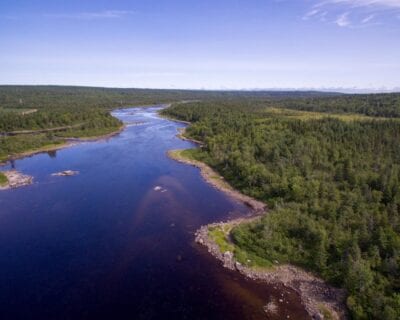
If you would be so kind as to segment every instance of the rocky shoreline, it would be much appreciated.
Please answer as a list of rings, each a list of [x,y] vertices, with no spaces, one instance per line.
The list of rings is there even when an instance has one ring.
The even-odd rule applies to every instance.
[[[206,247],[209,253],[219,260],[225,268],[237,271],[249,279],[258,280],[271,284],[282,284],[298,293],[306,310],[311,317],[319,320],[326,319],[328,313],[332,319],[348,319],[345,303],[346,293],[343,289],[336,288],[329,285],[319,278],[310,273],[292,265],[277,265],[271,268],[265,269],[252,268],[242,264],[235,259],[233,252],[227,251],[222,253],[219,247],[209,235],[209,228],[211,227],[231,230],[232,227],[241,223],[245,223],[260,217],[252,217],[250,218],[242,218],[226,222],[216,223],[204,226],[197,230],[195,236],[195,241],[199,244]]]
[[[255,215],[264,213],[266,206],[264,203],[250,197],[241,193],[233,188],[215,171],[210,167],[204,163],[196,160],[184,158],[181,154],[181,150],[171,150],[167,153],[170,158],[180,162],[194,166],[200,169],[200,172],[203,179],[217,189],[222,191],[234,199],[245,204],[250,207],[253,211],[253,216]]]
[[[228,251],[222,252],[217,244],[209,235],[209,228],[218,228],[227,231],[226,237],[229,242],[229,231],[238,224],[251,222],[262,217],[265,213],[267,207],[264,203],[243,194],[233,188],[216,172],[205,163],[192,159],[185,158],[182,154],[182,150],[172,150],[167,153],[170,158],[183,163],[198,167],[204,180],[216,188],[224,192],[229,196],[247,205],[252,209],[247,217],[237,219],[225,222],[215,223],[203,226],[195,233],[195,242],[206,247],[209,253],[222,262],[223,266],[231,270],[236,270],[248,278],[263,281],[270,284],[282,284],[287,287],[292,289],[298,293],[309,315],[314,319],[349,319],[345,302],[346,298],[346,294],[345,290],[333,287],[323,281],[323,280],[312,274],[292,265],[277,265],[272,268],[265,269],[248,267],[242,264],[235,259],[233,252]],[[198,141],[194,141],[189,138],[183,136],[184,131],[180,131],[177,136],[198,144]]]
[[[8,181],[4,186],[0,186],[0,190],[4,190],[18,188],[20,187],[29,185],[33,183],[33,177],[28,175],[25,175],[15,170],[9,170],[7,171],[2,171],[2,172],[6,177]]]

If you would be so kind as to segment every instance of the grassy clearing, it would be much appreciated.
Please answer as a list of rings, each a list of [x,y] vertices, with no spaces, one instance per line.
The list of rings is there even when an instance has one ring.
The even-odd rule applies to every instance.
[[[24,115],[36,112],[37,110],[37,109],[19,108],[0,108],[0,112],[10,112]]]
[[[182,150],[177,150],[171,151],[172,154],[180,159],[185,160],[183,159],[190,160],[199,161],[199,150],[197,149],[186,149]]]
[[[273,267],[273,263],[272,262],[240,249],[239,247],[235,246],[234,252],[234,256],[238,262],[239,262],[244,265],[255,269],[259,269],[263,270],[264,269]]]
[[[339,114],[319,112],[303,111],[294,110],[281,108],[268,107],[263,110],[264,114],[270,117],[284,117],[293,119],[297,119],[305,121],[308,120],[316,120],[324,118],[334,118],[345,122],[360,121],[366,121],[377,120],[381,121],[386,120],[391,120],[388,118],[381,117],[383,118],[372,117],[360,114],[353,114],[349,113],[345,114]],[[257,122],[263,122],[269,119],[258,119]]]
[[[208,232],[209,230],[209,235],[213,241],[217,244],[221,252],[223,252],[223,253],[228,251],[233,252],[235,248],[233,244],[229,241],[227,237],[227,233],[220,227],[209,227]]]
[[[169,156],[174,159],[179,160],[186,160],[188,159],[193,160],[188,155],[187,156],[185,151],[188,151],[186,150],[172,150],[168,151]]]
[[[236,260],[243,265],[254,268],[259,269],[269,268],[273,266],[273,263],[267,260],[250,253],[248,253],[242,250],[229,240],[229,235],[232,227],[229,223],[217,226],[210,226],[208,229],[208,233],[211,239],[217,244],[219,248],[222,253],[229,251],[233,253]]]
[[[8,180],[4,173],[0,172],[0,186],[4,186],[7,185],[8,181]]]
[[[328,308],[327,309],[324,305],[320,304],[322,305],[319,305],[319,308],[323,316],[323,319],[330,320],[334,320],[334,318]]]

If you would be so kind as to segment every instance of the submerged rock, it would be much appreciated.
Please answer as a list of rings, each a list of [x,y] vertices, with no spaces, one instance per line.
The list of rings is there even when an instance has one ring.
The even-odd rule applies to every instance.
[[[266,304],[263,309],[264,309],[264,312],[268,314],[276,314],[278,310],[278,305],[277,307],[276,303],[272,300]]]
[[[167,191],[168,190],[160,186],[156,186],[152,189],[155,191],[163,193]]]

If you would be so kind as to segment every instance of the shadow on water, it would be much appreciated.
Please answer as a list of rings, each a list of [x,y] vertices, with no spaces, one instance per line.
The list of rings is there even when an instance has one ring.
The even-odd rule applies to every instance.
[[[2,192],[0,197],[0,315],[2,319],[266,319],[308,319],[296,293],[281,286],[272,286],[248,280],[237,273],[225,269],[201,247],[194,243],[194,233],[201,225],[240,216],[248,211],[245,206],[230,199],[204,182],[199,175],[198,169],[178,163],[166,157],[166,150],[193,147],[191,143],[177,139],[175,135],[181,124],[157,118],[158,107],[118,110],[113,113],[125,122],[134,124],[117,136],[105,141],[85,143],[50,154],[41,154],[15,161],[12,165],[25,173],[33,175],[36,182],[33,186]],[[69,169],[79,171],[80,175],[72,177],[52,177],[51,173]],[[264,313],[263,307],[272,300],[276,306],[275,312]]]

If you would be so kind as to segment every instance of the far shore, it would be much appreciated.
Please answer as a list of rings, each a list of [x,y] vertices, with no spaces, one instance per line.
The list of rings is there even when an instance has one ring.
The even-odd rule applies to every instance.
[[[185,150],[169,150],[168,156],[177,161],[200,168],[201,175],[205,181],[234,199],[248,205],[251,209],[248,216],[224,222],[215,223],[203,226],[196,231],[196,236],[195,241],[201,245],[206,247],[209,253],[222,262],[223,266],[229,269],[238,271],[246,277],[251,279],[263,281],[270,284],[281,284],[292,289],[298,293],[306,310],[313,319],[326,319],[329,317],[336,320],[348,318],[347,309],[345,304],[346,294],[343,289],[336,288],[328,284],[318,277],[298,267],[291,265],[277,265],[271,268],[257,268],[244,265],[235,259],[233,252],[228,251],[223,252],[218,244],[214,240],[210,234],[209,228],[218,228],[225,234],[227,242],[232,246],[235,246],[230,239],[229,234],[232,228],[242,223],[249,223],[261,218],[267,212],[266,204],[253,198],[243,194],[234,188],[227,182],[215,171],[205,163],[186,157],[183,152]],[[184,136],[184,131],[181,131],[177,136],[183,139],[199,144],[199,142],[191,139]]]
[[[18,153],[10,155],[4,159],[0,159],[0,166],[6,165],[8,161],[16,160],[19,159],[42,153],[60,150],[66,148],[71,147],[81,142],[85,142],[96,141],[104,140],[112,137],[122,132],[127,126],[123,123],[116,131],[106,134],[98,136],[88,137],[78,137],[76,138],[72,137],[64,138],[64,142],[56,144],[46,145],[42,147],[33,149]],[[134,108],[144,108],[153,107],[157,104],[148,104],[150,105],[136,106],[128,106],[121,109]],[[173,103],[165,103],[159,104],[167,108]]]
[[[48,145],[38,148],[33,149],[10,155],[4,159],[0,159],[0,166],[3,166],[7,164],[7,162],[31,156],[38,154],[43,153],[60,150],[66,148],[74,146],[82,142],[101,141],[112,137],[122,132],[128,125],[122,124],[117,130],[110,133],[98,136],[88,137],[76,137],[78,138],[71,137],[63,138],[64,142]],[[136,106],[130,106],[121,109],[134,108],[146,108],[153,107],[158,104],[148,104],[150,105]],[[163,103],[158,105],[160,105],[166,108],[172,105],[172,103]]]
[[[124,130],[126,126],[122,125],[116,131],[106,134],[98,136],[91,137],[69,138],[64,138],[64,142],[57,144],[53,144],[34,149],[11,155],[6,159],[0,161],[0,165],[6,165],[8,161],[11,161],[31,156],[38,154],[43,153],[60,150],[66,148],[71,147],[83,142],[98,141],[104,140],[112,137],[120,133]]]

